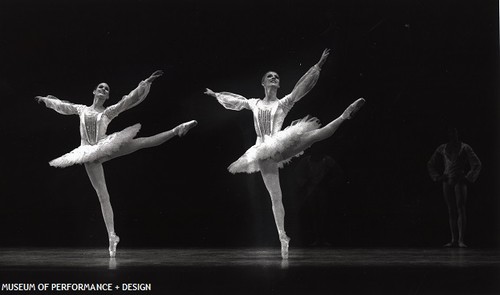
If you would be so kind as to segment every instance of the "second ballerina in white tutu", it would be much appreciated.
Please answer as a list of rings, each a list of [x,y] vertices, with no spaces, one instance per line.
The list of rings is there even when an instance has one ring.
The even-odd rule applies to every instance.
[[[345,110],[342,115],[325,126],[320,128],[319,119],[306,117],[300,120],[295,121],[289,126],[281,130],[285,117],[294,105],[298,101],[312,89],[318,80],[321,68],[329,54],[329,49],[325,49],[318,63],[309,69],[296,84],[292,92],[281,99],[277,99],[277,92],[280,85],[280,78],[276,72],[268,72],[263,77],[261,83],[265,91],[265,97],[261,99],[247,99],[243,96],[227,92],[215,92],[207,88],[205,94],[215,97],[226,109],[237,110],[247,109],[252,111],[255,130],[257,135],[256,144],[249,148],[238,160],[231,164],[228,168],[231,173],[239,173],[243,172],[250,173],[260,171],[266,187],[271,197],[273,213],[281,244],[281,255],[283,259],[288,259],[288,247],[290,239],[286,234],[284,226],[284,220],[285,212],[282,201],[282,194],[279,181],[279,169],[292,158],[300,155],[315,142],[323,140],[333,135],[342,122],[352,117],[355,112],[359,110],[366,100],[362,98],[358,99]]]

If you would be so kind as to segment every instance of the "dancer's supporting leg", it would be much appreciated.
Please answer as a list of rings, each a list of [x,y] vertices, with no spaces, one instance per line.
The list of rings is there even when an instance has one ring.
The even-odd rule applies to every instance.
[[[453,186],[444,181],[443,184],[443,195],[448,209],[449,219],[449,223],[451,234],[451,241],[443,246],[447,247],[451,247],[457,244],[456,232],[458,231],[457,224],[457,203],[455,199],[455,195],[453,193]]]
[[[109,249],[110,257],[115,257],[117,245],[120,239],[116,234],[114,228],[114,216],[110,201],[109,194],[107,190],[102,163],[111,159],[128,154],[143,148],[153,147],[162,144],[176,135],[183,136],[192,128],[197,125],[197,122],[193,120],[179,125],[173,129],[150,137],[140,138],[136,138],[128,144],[125,144],[119,151],[112,155],[101,159],[100,162],[86,163],[85,166],[87,173],[96,192],[99,198],[100,203],[103,216],[108,233],[109,241]]]
[[[101,163],[97,163],[86,163],[85,167],[90,180],[98,196],[101,207],[103,217],[106,227],[108,233],[109,243],[109,251],[110,257],[115,257],[116,253],[116,247],[119,241],[119,237],[115,234],[114,223],[114,217],[109,195],[106,185],[103,167]]]
[[[462,183],[457,183],[455,186],[455,193],[458,216],[457,223],[458,221],[458,246],[461,248],[467,248],[466,244],[464,243],[466,228],[467,219],[466,216],[466,208],[467,192],[467,188],[466,184]]]
[[[266,187],[270,195],[272,204],[272,209],[281,244],[281,254],[283,259],[288,259],[288,245],[290,240],[285,231],[284,224],[285,210],[282,201],[282,193],[279,180],[279,169],[277,163],[270,160],[261,162],[261,174],[263,178]]]
[[[181,124],[171,130],[166,131],[152,136],[146,137],[135,138],[129,143],[122,146],[118,152],[101,160],[103,162],[110,160],[114,158],[129,154],[141,149],[146,148],[154,147],[162,144],[177,135],[182,136],[186,134],[189,130],[197,125],[197,121],[193,120]]]

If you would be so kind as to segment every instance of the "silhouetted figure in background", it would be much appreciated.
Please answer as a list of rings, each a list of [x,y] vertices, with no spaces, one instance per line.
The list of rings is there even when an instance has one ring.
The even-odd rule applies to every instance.
[[[451,231],[451,242],[445,244],[445,247],[459,247],[464,248],[468,246],[464,243],[467,220],[466,215],[467,183],[475,182],[481,169],[481,162],[477,156],[469,145],[460,141],[458,137],[457,129],[453,128],[448,130],[449,142],[438,147],[432,156],[428,163],[429,174],[433,181],[442,181],[444,198],[448,208],[450,229]],[[439,171],[440,162],[444,167],[444,171]]]
[[[332,198],[335,198],[335,190],[341,186],[346,180],[343,170],[331,156],[321,153],[313,153],[302,158],[296,167],[297,175],[297,183],[299,187],[299,194],[303,195],[304,200],[302,206],[307,219],[311,222],[308,228],[312,228],[313,238],[312,246],[328,246],[332,245],[328,242],[326,234],[329,204]]]

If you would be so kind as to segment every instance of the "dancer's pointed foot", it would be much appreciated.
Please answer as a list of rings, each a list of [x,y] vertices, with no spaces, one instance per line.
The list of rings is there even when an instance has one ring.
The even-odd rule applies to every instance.
[[[120,238],[115,234],[113,234],[109,236],[109,252],[110,258],[114,258],[116,255],[116,249],[118,242],[119,244]]]
[[[174,128],[174,132],[180,137],[184,136],[191,128],[195,127],[198,123],[196,120],[191,120],[193,121],[186,122],[182,124],[181,124]]]
[[[458,247],[461,248],[467,248],[468,247],[464,242],[460,241],[458,243]]]
[[[288,251],[290,239],[289,237],[285,235],[286,236],[280,237],[281,247],[281,253],[282,259],[288,259]]]
[[[366,102],[364,98],[360,98],[353,103],[343,112],[342,117],[342,118],[346,119],[350,119],[354,116],[356,112],[358,112],[365,103]]]

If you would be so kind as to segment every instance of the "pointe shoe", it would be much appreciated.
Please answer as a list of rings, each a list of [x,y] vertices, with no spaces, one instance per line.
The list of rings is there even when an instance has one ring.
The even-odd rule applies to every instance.
[[[109,252],[110,258],[114,258],[116,255],[116,249],[118,242],[119,244],[120,238],[116,235],[111,235],[109,238]]]
[[[282,259],[288,259],[288,251],[290,239],[288,236],[283,236],[285,237],[280,238],[281,246],[281,253]]]
[[[353,103],[343,112],[342,117],[342,118],[346,119],[350,119],[354,116],[356,112],[358,112],[365,103],[366,102],[364,98],[360,98]]]
[[[175,128],[175,131],[179,137],[184,136],[187,132],[198,124],[199,123],[195,120],[194,120],[181,124]]]

